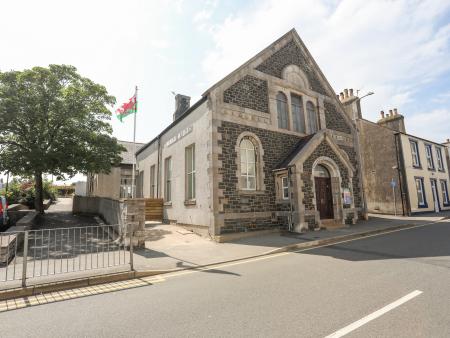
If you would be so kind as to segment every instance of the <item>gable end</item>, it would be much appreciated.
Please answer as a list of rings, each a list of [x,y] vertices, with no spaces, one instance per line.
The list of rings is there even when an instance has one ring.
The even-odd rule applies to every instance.
[[[250,75],[245,76],[224,91],[223,98],[224,102],[237,105],[241,107],[247,108],[267,113],[269,112],[268,93],[268,85],[266,80],[262,80]]]
[[[312,90],[324,95],[328,95],[326,91],[320,82],[311,65],[308,64],[306,56],[293,39],[284,46],[256,67],[256,70],[282,79],[282,72],[285,67],[292,64],[297,65],[306,75]]]
[[[339,113],[334,104],[326,102],[324,102],[326,128],[337,131],[342,132],[347,134],[351,134],[351,129],[344,117]]]

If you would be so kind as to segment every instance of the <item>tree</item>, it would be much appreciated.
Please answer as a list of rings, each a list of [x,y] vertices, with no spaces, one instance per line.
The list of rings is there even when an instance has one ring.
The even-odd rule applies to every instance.
[[[115,102],[115,98],[107,93],[105,87],[79,75],[75,67],[66,65],[51,65],[47,68],[39,67],[21,71],[0,72],[0,172],[8,171],[14,175],[30,177],[34,178],[36,194],[35,205],[36,210],[43,214],[43,173],[53,174],[60,180],[66,175],[72,177],[78,172],[108,173],[112,165],[120,162],[120,152],[124,150],[111,135],[112,127],[108,122],[112,116],[107,106],[112,106]]]

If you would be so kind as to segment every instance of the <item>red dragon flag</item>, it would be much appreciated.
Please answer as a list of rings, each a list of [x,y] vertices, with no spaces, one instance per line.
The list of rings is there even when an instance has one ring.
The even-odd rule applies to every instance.
[[[137,113],[137,95],[135,94],[134,96],[130,98],[128,102],[124,103],[121,107],[116,110],[116,115],[118,119],[122,122],[123,122],[123,118],[124,118],[129,115]]]

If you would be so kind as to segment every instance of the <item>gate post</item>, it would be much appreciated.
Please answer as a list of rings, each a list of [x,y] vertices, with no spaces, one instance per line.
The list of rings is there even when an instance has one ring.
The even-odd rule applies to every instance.
[[[25,231],[24,236],[24,245],[23,256],[22,275],[22,287],[26,287],[27,266],[28,248],[28,244],[29,232],[27,231]]]

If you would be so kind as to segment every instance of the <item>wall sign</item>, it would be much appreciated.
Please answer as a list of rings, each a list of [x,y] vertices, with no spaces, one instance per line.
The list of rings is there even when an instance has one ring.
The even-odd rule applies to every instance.
[[[172,145],[189,134],[193,131],[193,126],[189,126],[176,134],[176,135],[171,138],[165,143],[165,147],[168,147]]]
[[[351,205],[352,203],[352,198],[351,193],[349,188],[344,188],[343,191],[343,195],[344,205]]]

